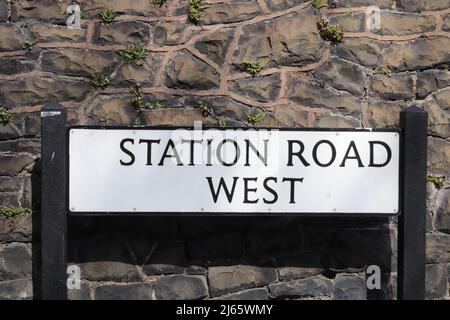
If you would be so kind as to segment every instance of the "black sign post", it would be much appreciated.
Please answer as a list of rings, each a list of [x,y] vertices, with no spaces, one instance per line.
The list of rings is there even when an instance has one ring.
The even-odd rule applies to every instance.
[[[66,132],[66,111],[64,107],[55,102],[51,102],[42,108],[41,115],[42,158],[41,219],[41,269],[40,298],[47,300],[62,300],[67,298],[66,272],[67,266],[66,249],[67,251],[66,210],[67,196],[66,189],[67,185],[66,180],[66,155],[67,151]]]
[[[40,298],[46,300],[67,299],[66,271],[67,267],[67,231],[66,220],[68,199],[67,184],[68,169],[67,162],[68,147],[66,113],[65,108],[56,103],[52,102],[43,107],[41,115],[42,121],[42,177],[41,244],[41,269]],[[401,213],[398,226],[398,299],[425,299],[425,275],[426,187],[427,127],[427,113],[418,107],[411,107],[401,113],[401,133],[402,137],[401,152]]]
[[[426,177],[427,155],[427,114],[423,109],[413,106],[401,112],[400,120],[402,131],[401,163],[402,185],[402,213],[399,217],[398,226],[398,278],[397,299],[402,300],[423,300],[425,296],[425,249],[426,217]]]

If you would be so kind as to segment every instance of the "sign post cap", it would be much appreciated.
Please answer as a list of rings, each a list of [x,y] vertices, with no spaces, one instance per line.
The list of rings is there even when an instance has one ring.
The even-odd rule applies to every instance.
[[[41,110],[44,111],[63,111],[65,108],[60,104],[56,101],[50,101],[44,105]]]
[[[426,111],[418,106],[416,105],[412,105],[414,106],[411,106],[402,111],[402,113],[426,113]]]

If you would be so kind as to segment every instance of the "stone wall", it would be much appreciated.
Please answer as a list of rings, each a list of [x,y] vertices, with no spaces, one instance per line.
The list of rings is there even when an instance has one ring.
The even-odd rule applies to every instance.
[[[196,19],[186,0],[167,0],[160,6],[150,0],[76,1],[82,9],[81,29],[67,29],[65,9],[73,2],[65,0],[0,0],[0,104],[8,110],[0,109],[0,270],[0,298],[25,299],[33,297],[33,281],[38,273],[39,233],[35,231],[39,218],[40,109],[47,101],[56,100],[66,107],[72,124],[109,125],[191,125],[198,119],[206,125],[297,127],[391,127],[397,126],[399,111],[415,103],[429,112],[428,192],[427,275],[427,298],[449,298],[450,260],[450,186],[448,177],[450,173],[450,133],[449,116],[450,94],[450,0],[349,0],[329,1],[329,7],[316,10],[312,1],[296,0],[207,0],[208,6]],[[206,298],[255,299],[305,298],[330,299],[391,299],[395,297],[397,241],[396,219],[329,219],[218,217],[179,218],[169,217],[149,218],[141,217],[119,218],[96,217],[92,218],[70,218],[69,241],[69,261],[81,267],[82,288],[68,292],[71,299],[104,299],[121,298],[154,299],[202,299]],[[343,41],[330,42],[316,23],[320,16],[340,25],[344,31]],[[365,286],[364,267],[379,264],[383,275],[381,290],[368,291]],[[381,7],[381,28],[371,31],[367,25],[369,4]],[[117,14],[109,24],[106,9],[114,10]],[[16,208],[31,208],[32,215]]]

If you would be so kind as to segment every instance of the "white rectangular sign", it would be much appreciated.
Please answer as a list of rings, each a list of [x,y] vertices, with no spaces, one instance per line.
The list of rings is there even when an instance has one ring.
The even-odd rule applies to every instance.
[[[69,134],[69,211],[74,212],[138,212],[161,213],[247,213],[286,214],[294,213],[365,214],[394,215],[399,212],[399,133],[393,131],[335,130],[270,130],[216,129],[194,130],[185,129],[71,128]]]

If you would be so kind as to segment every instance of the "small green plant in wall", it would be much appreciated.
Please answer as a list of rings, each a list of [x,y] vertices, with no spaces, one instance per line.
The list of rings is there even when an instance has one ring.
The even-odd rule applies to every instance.
[[[323,8],[327,8],[328,6],[325,2],[324,4],[324,0],[314,0],[313,3],[314,7],[318,10],[322,9]]]
[[[133,97],[133,98],[129,100],[129,103],[135,108],[139,110],[141,109],[144,99],[144,95],[142,90],[140,84],[137,83],[130,87],[130,92]]]
[[[5,217],[9,218],[19,216],[27,216],[27,215],[31,214],[31,210],[27,208],[23,208],[5,207],[0,207],[0,217]]]
[[[114,20],[117,15],[118,14],[114,11],[109,9],[105,9],[99,13],[99,16],[102,22],[107,24],[112,22]]]
[[[124,50],[118,51],[118,54],[126,61],[133,62],[137,65],[143,65],[143,63],[142,59],[145,57],[146,53],[145,45],[143,43],[139,42],[135,42],[132,46],[130,46]]]
[[[23,43],[23,48],[29,51],[31,51],[33,47],[34,44],[29,40],[26,40],[24,44]]]
[[[381,73],[389,77],[392,77],[392,72],[389,67],[382,67],[380,70]]]
[[[8,110],[2,106],[0,104],[0,124],[5,125],[11,122],[12,122],[13,118],[12,113]]]
[[[253,76],[255,76],[261,72],[263,68],[260,64],[259,62],[245,61],[247,62],[243,62],[240,67],[241,69],[242,70],[252,75]]]
[[[201,102],[199,106],[198,104],[198,108],[202,111],[202,116],[205,117],[209,116],[214,116],[214,110],[206,104],[202,103]]]
[[[427,181],[433,184],[438,190],[442,189],[445,183],[446,176],[434,176],[430,175],[427,177]]]
[[[204,3],[204,0],[189,0],[188,5],[188,20],[197,25],[200,23],[200,20],[204,11],[210,7]]]
[[[246,112],[245,112],[247,119],[247,123],[252,127],[254,127],[261,121],[266,117],[267,113],[266,111],[261,111],[255,114]]]
[[[96,72],[95,72],[91,75],[90,82],[90,83],[92,87],[102,89],[102,90],[109,86],[110,82],[108,78],[100,73]]]
[[[340,25],[330,23],[327,19],[321,18],[317,20],[317,27],[319,31],[320,36],[325,40],[330,41],[334,43],[342,41],[344,33],[342,27],[338,26]]]
[[[89,17],[85,11],[81,10],[80,14],[80,18],[83,20],[88,20],[89,18]]]
[[[152,0],[152,2],[154,5],[158,5],[159,7],[163,7],[162,6],[167,4],[168,0]]]
[[[167,107],[161,103],[158,101],[153,104],[149,102],[144,100],[144,94],[142,90],[141,85],[137,83],[130,87],[130,92],[133,97],[133,98],[129,100],[129,103],[139,112],[143,111],[144,110],[157,110],[162,109]]]
[[[153,104],[152,104],[148,102],[144,103],[143,109],[153,110],[159,110],[167,107],[160,102],[161,101],[157,101]]]

